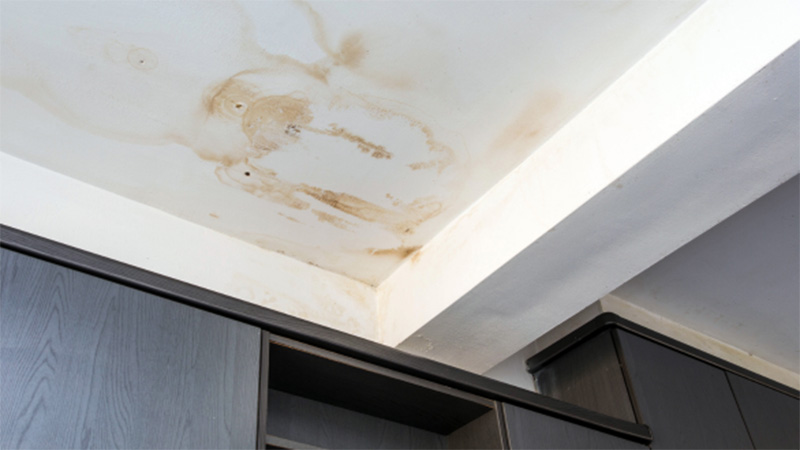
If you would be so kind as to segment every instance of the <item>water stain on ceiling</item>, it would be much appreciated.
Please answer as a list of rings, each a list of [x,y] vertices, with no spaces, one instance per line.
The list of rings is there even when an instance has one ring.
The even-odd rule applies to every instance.
[[[83,3],[6,2],[2,6],[2,81],[4,92],[3,112],[16,111],[14,121],[3,121],[3,151],[144,202],[263,247],[375,285],[527,155],[695,7],[698,2],[675,2],[660,6],[619,4],[615,11],[589,3],[557,5],[553,2],[502,4],[386,3],[382,9],[363,3],[263,3],[127,2]],[[600,47],[616,53],[607,66],[579,77],[581,52],[594,52]],[[644,24],[636,32],[640,43],[614,27],[634,20]],[[50,133],[31,133],[37,127]]]

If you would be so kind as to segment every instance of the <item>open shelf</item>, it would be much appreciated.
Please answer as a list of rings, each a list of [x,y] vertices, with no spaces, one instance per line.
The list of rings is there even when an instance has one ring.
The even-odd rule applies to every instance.
[[[269,448],[503,448],[496,402],[287,339],[270,336],[269,343],[266,428]]]

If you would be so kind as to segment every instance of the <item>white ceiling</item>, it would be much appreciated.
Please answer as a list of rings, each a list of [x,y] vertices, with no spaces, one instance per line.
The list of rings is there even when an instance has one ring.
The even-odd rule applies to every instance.
[[[2,2],[2,106],[4,114],[2,151],[262,247],[375,286],[524,159],[667,34],[700,3],[696,0],[661,2],[316,2]]]
[[[440,309],[432,311],[424,303],[436,300],[432,295],[419,302],[416,296],[398,296],[394,315],[404,314],[406,328],[394,327],[402,349],[483,373],[604,296],[785,181],[797,175],[800,168],[800,46],[794,36],[793,45],[747,79],[616,178],[608,179],[601,190],[549,226],[517,215],[527,225],[526,236],[534,236],[517,251],[459,297],[458,301],[438,303]],[[523,207],[543,194],[527,175],[510,181],[520,197],[501,204]],[[522,228],[505,220],[485,225],[481,235],[497,236],[504,231]],[[791,333],[800,326],[797,316],[786,317],[781,334]],[[446,273],[447,265],[437,277],[458,280],[459,273]],[[535,156],[525,164],[526,172],[536,172]],[[728,70],[731,66],[712,64],[702,70]],[[775,339],[767,338],[750,346],[771,346]],[[632,139],[632,133],[620,134],[620,146]],[[701,334],[706,326],[703,319],[694,322]],[[695,96],[701,91],[693,90],[675,95]],[[650,94],[634,83],[635,89],[644,96]],[[538,152],[550,152],[552,141]],[[779,261],[763,261],[770,266],[784,264]],[[750,325],[755,330],[764,323],[757,321]],[[645,119],[640,125],[646,130],[650,122]],[[619,133],[635,128],[620,126]],[[716,85],[720,80],[713,76],[709,81]],[[473,259],[458,268],[476,264]],[[632,116],[621,124],[637,121]],[[501,199],[511,190],[503,188]],[[664,86],[654,83],[656,92]],[[401,301],[415,305],[402,307]],[[581,177],[570,179],[580,184]],[[774,273],[786,276],[782,269]],[[783,281],[791,284],[793,276]]]

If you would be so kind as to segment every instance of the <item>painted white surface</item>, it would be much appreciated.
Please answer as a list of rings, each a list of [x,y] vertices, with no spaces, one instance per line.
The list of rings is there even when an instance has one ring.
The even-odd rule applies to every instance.
[[[403,265],[379,290],[379,310],[385,342],[422,355],[481,373],[673,251],[798,172],[798,80],[796,47],[696,120],[688,112],[726,91],[717,85],[734,81],[727,75],[759,72],[766,64],[764,53],[776,56],[798,40],[800,26],[784,29],[800,19],[793,2],[782,17],[769,17],[748,3],[735,12],[725,4],[706,4],[657,48],[422,251],[416,263]],[[659,138],[681,117],[692,124],[660,146]],[[750,43],[750,52],[729,50],[730,43],[717,41],[723,37]],[[760,37],[769,30],[783,38],[770,43]],[[524,248],[514,259],[489,276],[490,272]],[[622,167],[624,154],[634,167]],[[754,42],[765,44],[760,50],[753,50]],[[708,19],[722,20],[709,28]]]
[[[662,2],[293,2],[2,2],[2,151],[250,243],[376,285],[522,160],[677,25],[700,2],[694,0]]]
[[[665,318],[701,332],[794,373],[800,373],[800,181],[795,177],[665,258],[614,291],[613,296]]]
[[[5,154],[0,153],[0,222],[38,235],[173,278],[369,339],[376,338],[374,290],[367,285],[276,253],[267,251],[201,226]]]

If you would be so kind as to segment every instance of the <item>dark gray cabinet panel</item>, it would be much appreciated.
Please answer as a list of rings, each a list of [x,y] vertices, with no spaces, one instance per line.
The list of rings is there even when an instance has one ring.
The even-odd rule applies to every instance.
[[[632,422],[636,420],[610,331],[607,330],[583,342],[549,362],[542,368],[533,374],[539,391],[543,394],[599,412]]]
[[[728,373],[728,378],[751,437],[756,448],[761,449],[777,449],[800,448],[800,401],[796,398],[784,394],[736,375]]]
[[[254,448],[256,439],[256,406],[258,390],[259,329],[8,250],[2,250],[2,286],[0,292],[0,448]]]
[[[492,410],[479,418],[468,424],[451,434],[447,438],[447,448],[452,449],[498,449],[508,447],[504,445],[500,430],[504,426],[499,418],[498,411]]]
[[[644,422],[652,428],[654,439],[650,446],[654,449],[669,448],[752,448],[752,444],[723,371],[717,368],[638,336],[619,330],[619,338],[638,406]]]
[[[643,445],[560,419],[504,403],[503,407],[505,415],[510,449],[648,449]]]
[[[271,389],[268,396],[269,410],[267,429],[269,434],[316,447],[327,448],[360,449],[408,449],[412,448],[437,449],[446,448],[446,438],[439,434],[388,420],[360,413],[302,397]],[[324,383],[325,373],[320,373],[320,382]]]

